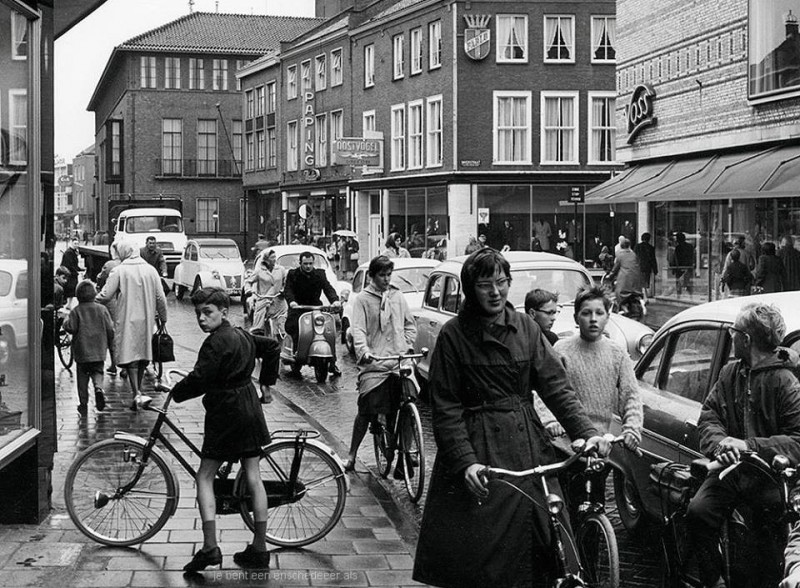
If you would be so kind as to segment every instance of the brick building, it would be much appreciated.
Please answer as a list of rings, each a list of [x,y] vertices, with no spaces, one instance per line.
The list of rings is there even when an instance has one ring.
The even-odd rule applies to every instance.
[[[665,302],[699,303],[726,295],[719,281],[727,253],[736,239],[744,236],[747,250],[757,255],[764,241],[778,244],[787,236],[789,248],[800,233],[800,179],[795,161],[800,154],[800,60],[797,16],[800,12],[800,2],[768,2],[761,0],[736,0],[688,4],[674,0],[618,0],[617,9],[618,158],[629,165],[625,171],[587,195],[587,210],[636,203],[639,230],[653,233],[661,275],[654,292]],[[688,267],[669,270],[675,232],[683,232],[693,247],[694,260]],[[675,275],[685,269],[691,277],[691,291],[678,286]]]
[[[95,146],[91,145],[73,158],[73,200],[72,204],[73,214],[78,216],[78,226],[90,239],[98,229],[97,220],[99,216],[98,212],[99,208],[96,189],[95,168]]]
[[[328,236],[339,227],[357,231],[363,252],[376,255],[389,231],[403,234],[413,255],[451,255],[463,253],[469,237],[485,232],[491,245],[528,249],[537,235],[549,250],[556,250],[559,228],[575,246],[583,240],[583,231],[610,239],[614,231],[607,212],[577,216],[569,201],[570,187],[590,188],[606,180],[615,167],[614,2],[540,4],[528,2],[417,2],[388,0],[375,3],[339,2],[342,12],[333,15],[324,1],[317,4],[317,15],[325,14],[327,21],[295,40],[281,45],[280,53],[243,71],[242,82],[245,93],[276,83],[276,160],[272,170],[246,169],[243,181],[262,217],[275,223],[282,212],[281,231],[289,239],[299,226],[310,239]],[[618,207],[618,220],[634,221],[633,204]]]
[[[245,208],[241,187],[242,143],[241,96],[235,74],[237,68],[277,48],[281,41],[291,39],[321,21],[307,18],[204,13],[193,13],[129,40],[115,48],[97,85],[88,107],[95,114],[99,196],[104,202],[114,193],[178,195],[182,200],[187,235],[225,235],[243,244],[246,231]]]

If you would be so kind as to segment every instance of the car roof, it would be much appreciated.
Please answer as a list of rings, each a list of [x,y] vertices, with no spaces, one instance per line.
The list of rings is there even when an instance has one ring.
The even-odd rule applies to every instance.
[[[133,208],[120,211],[119,215],[132,216],[182,216],[181,212],[174,208],[162,207],[154,207],[152,208]]]
[[[579,263],[567,257],[560,255],[542,252],[520,251],[507,251],[501,253],[512,266],[530,265],[555,266],[572,266],[584,272],[587,272],[586,268]],[[459,274],[464,263],[469,256],[463,255],[452,258],[449,258],[441,263],[437,270],[448,271],[455,274]]]
[[[733,323],[740,310],[746,305],[756,302],[760,303],[773,304],[780,310],[787,327],[787,333],[800,329],[800,314],[797,309],[800,298],[797,291],[755,295],[729,298],[697,305],[684,310],[670,318],[658,331],[662,331],[677,323],[682,323],[695,320],[700,321],[714,320]]]
[[[224,238],[199,238],[191,240],[201,246],[216,246],[229,245],[238,246],[236,242],[232,239]]]
[[[13,273],[18,273],[22,271],[27,269],[28,265],[28,261],[26,260],[4,259],[0,259],[0,271],[7,271]]]
[[[426,258],[394,258],[391,260],[394,264],[394,269],[419,268],[432,268],[438,266],[441,262],[437,260]],[[363,270],[368,268],[371,260],[360,264],[357,270]]]
[[[264,251],[274,251],[278,257],[287,254],[298,254],[305,251],[308,251],[312,253],[325,256],[325,252],[318,248],[310,245],[291,244],[289,245],[279,245],[268,247],[266,247],[259,252],[259,254]]]

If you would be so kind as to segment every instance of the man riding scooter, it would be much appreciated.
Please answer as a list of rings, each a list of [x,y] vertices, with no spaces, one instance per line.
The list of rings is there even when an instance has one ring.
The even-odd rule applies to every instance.
[[[306,310],[297,307],[301,306],[322,306],[321,297],[323,292],[333,307],[339,307],[341,303],[335,290],[328,280],[323,269],[314,268],[314,254],[308,251],[304,251],[299,256],[300,266],[289,271],[285,284],[284,295],[289,307],[285,328],[286,334],[291,337],[295,349],[297,349],[299,330],[299,318]],[[329,370],[333,377],[341,376],[341,372],[337,366],[335,348],[331,350],[333,355]],[[299,362],[295,362],[292,366],[291,375],[296,378],[301,378]]]

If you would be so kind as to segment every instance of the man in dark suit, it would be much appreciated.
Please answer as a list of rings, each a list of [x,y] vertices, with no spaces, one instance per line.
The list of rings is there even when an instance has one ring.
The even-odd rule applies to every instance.
[[[320,294],[324,293],[332,306],[339,306],[340,302],[336,291],[327,279],[324,269],[314,268],[314,255],[309,251],[305,251],[300,254],[300,266],[289,271],[285,284],[284,295],[289,307],[285,329],[287,335],[291,337],[296,349],[299,331],[299,318],[306,311],[296,308],[301,305],[310,305],[317,306],[322,305]],[[336,365],[335,347],[332,351],[334,355],[330,370],[333,376],[339,377],[342,373]],[[300,373],[295,363],[292,369],[292,375],[298,377]]]

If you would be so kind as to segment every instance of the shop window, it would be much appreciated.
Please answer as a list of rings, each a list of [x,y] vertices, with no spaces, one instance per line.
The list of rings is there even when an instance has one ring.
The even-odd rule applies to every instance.
[[[441,21],[437,20],[429,24],[428,29],[429,51],[429,69],[435,69],[441,67],[441,54],[442,36]]]
[[[228,90],[228,59],[213,59],[212,89],[226,91]]]
[[[544,16],[544,61],[549,62],[574,63],[574,16]]]
[[[446,258],[448,209],[446,188],[442,187],[432,187],[397,190],[390,190],[388,195],[389,213],[389,232],[398,232],[404,239],[408,250],[412,257],[427,257],[441,260]]]
[[[590,107],[589,130],[589,163],[606,163],[615,161],[615,139],[616,133],[615,110],[615,93],[601,93],[589,92]]]
[[[287,68],[287,99],[289,100],[297,98],[297,67],[293,65]]]
[[[422,61],[423,49],[422,28],[416,28],[411,31],[410,36],[411,70],[411,75],[422,72]]]
[[[494,91],[494,101],[493,158],[493,163],[497,164],[510,163],[531,163],[530,145],[531,141],[531,93],[522,91],[508,92]]]
[[[205,90],[205,73],[204,60],[196,58],[189,58],[189,89]]]
[[[577,92],[554,93],[542,92],[542,130],[541,134],[542,146],[542,163],[578,163],[577,145],[578,97]]]
[[[592,48],[591,61],[597,63],[612,63],[616,61],[616,21],[615,17],[603,16],[593,16],[591,22]]]
[[[528,59],[528,17],[524,15],[497,15],[496,23],[497,29],[497,41],[496,54],[498,63],[527,63]]]
[[[342,53],[342,49],[337,49],[332,51],[331,52],[331,87],[340,86],[343,82]]]
[[[327,86],[327,64],[326,55],[322,54],[315,58],[315,87],[316,91],[324,90]]]

